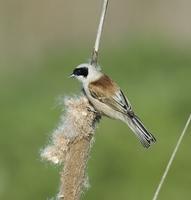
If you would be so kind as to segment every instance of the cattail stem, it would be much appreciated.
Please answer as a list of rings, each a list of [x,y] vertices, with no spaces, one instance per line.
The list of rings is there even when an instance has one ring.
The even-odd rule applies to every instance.
[[[61,182],[60,191],[58,197],[61,200],[61,199],[65,200],[79,200],[84,183],[87,177],[86,176],[86,170],[87,162],[89,157],[89,153],[91,144],[91,140],[93,139],[93,135],[89,135],[89,137],[84,137],[79,140],[75,141],[70,145],[70,148],[66,156],[66,160],[63,171],[61,173]]]
[[[99,47],[101,36],[103,29],[103,25],[105,20],[105,16],[107,9],[108,4],[108,0],[104,0],[103,5],[102,11],[99,24],[96,37],[94,48],[92,53],[91,64],[95,66],[97,65],[98,57],[98,53]]]
[[[55,164],[64,164],[63,170],[61,172],[61,176],[60,181],[61,181],[59,194],[57,196],[57,200],[79,200],[83,187],[87,185],[86,168],[90,150],[91,146],[94,136],[96,124],[100,117],[93,110],[86,97],[82,96],[77,98],[70,98],[65,101],[65,106],[67,110],[65,114],[62,118],[60,125],[57,129],[53,134],[52,139],[52,144],[47,146],[41,153],[41,157],[46,160],[53,162]]]

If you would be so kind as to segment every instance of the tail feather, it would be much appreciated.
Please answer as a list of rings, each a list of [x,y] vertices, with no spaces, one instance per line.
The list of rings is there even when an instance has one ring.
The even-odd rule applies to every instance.
[[[135,115],[131,115],[129,116],[128,117],[128,124],[129,126],[139,139],[141,143],[145,148],[149,148],[151,144],[155,143],[156,141],[155,137],[149,132],[147,130],[144,126],[140,119]]]

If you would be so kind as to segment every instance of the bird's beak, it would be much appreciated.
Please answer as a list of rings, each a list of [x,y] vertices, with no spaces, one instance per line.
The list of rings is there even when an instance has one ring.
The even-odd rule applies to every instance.
[[[73,74],[70,74],[69,78],[72,78],[76,76],[72,73]]]

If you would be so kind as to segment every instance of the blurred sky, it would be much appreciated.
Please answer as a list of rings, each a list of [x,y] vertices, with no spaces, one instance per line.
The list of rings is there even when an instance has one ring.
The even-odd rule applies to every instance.
[[[191,28],[190,24],[191,14],[190,10],[191,0],[162,0],[158,1],[144,0],[110,0],[104,30],[100,47],[100,55],[99,60],[105,72],[113,77],[122,88],[140,117],[154,134],[158,142],[149,151],[145,151],[128,128],[122,123],[108,119],[102,119],[96,134],[96,140],[88,166],[91,188],[81,199],[88,200],[107,199],[111,200],[122,199],[138,199],[147,200],[151,198],[176,141],[191,110],[190,78],[191,74]],[[77,81],[68,79],[68,76],[76,65],[86,61],[90,57],[96,34],[102,4],[101,0],[94,1],[82,0],[78,1],[62,0],[0,0],[0,129],[1,133],[0,146],[0,199],[7,200],[11,199],[20,200],[38,200],[50,198],[57,193],[59,182],[59,169],[40,161],[39,150],[47,143],[52,131],[58,123],[62,108],[61,106],[57,106],[59,97],[79,93],[80,87]],[[177,156],[176,161],[159,199],[189,200],[191,195],[190,189],[191,181],[190,170],[191,166],[190,153],[190,136],[188,133]]]

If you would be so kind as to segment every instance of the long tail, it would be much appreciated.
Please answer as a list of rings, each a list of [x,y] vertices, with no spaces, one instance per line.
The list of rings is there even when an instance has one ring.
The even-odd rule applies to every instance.
[[[128,115],[127,118],[127,123],[131,129],[135,134],[137,136],[141,143],[145,148],[149,148],[151,144],[155,143],[156,141],[155,137],[149,132],[147,130],[144,126],[140,119],[134,114],[130,115]]]

